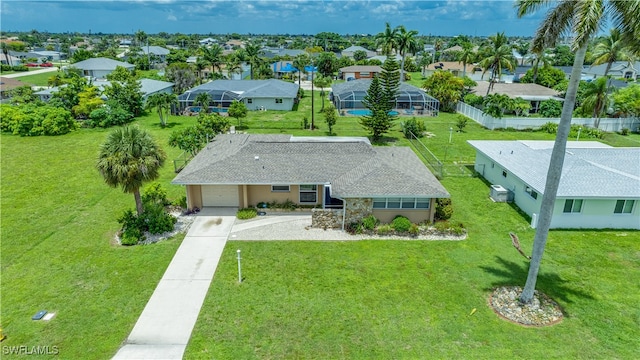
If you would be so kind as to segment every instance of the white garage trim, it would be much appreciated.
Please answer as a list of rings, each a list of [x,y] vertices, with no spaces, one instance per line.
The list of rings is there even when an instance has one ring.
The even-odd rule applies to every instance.
[[[201,185],[202,197],[202,203],[203,207],[239,207],[239,190],[237,185]]]

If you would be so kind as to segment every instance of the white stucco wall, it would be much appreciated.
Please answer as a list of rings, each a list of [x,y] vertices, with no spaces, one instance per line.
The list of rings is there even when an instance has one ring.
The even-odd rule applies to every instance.
[[[293,99],[289,98],[282,98],[282,103],[276,103],[274,98],[252,98],[252,103],[248,103],[248,99],[243,99],[249,111],[258,110],[262,107],[268,110],[279,110],[288,111],[292,110],[294,104]]]
[[[614,214],[614,210],[617,200],[635,200],[633,199],[583,199],[581,213],[563,213],[564,206],[566,198],[557,198],[554,208],[554,215],[552,219],[551,228],[583,228],[587,229],[602,228],[633,229],[640,229],[640,199],[636,199],[635,205],[631,214]],[[530,216],[535,213],[538,215],[543,195],[539,193],[537,199],[533,199],[525,190],[526,185],[523,181],[507,171],[507,178],[502,176],[503,168],[481,153],[477,153],[476,157],[475,168],[484,178],[492,184],[498,184],[513,192],[513,201],[521,210]],[[491,191],[487,187],[487,197]]]

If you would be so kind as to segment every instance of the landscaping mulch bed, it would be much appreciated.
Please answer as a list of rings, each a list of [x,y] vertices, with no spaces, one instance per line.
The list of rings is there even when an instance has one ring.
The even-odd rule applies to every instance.
[[[522,288],[518,286],[502,286],[495,289],[490,296],[489,301],[490,307],[501,317],[509,321],[525,326],[532,326],[536,327],[553,325],[559,322],[563,319],[563,314],[558,304],[548,296],[536,290],[534,293],[534,298],[530,304],[524,304],[520,302],[519,297],[522,292]]]

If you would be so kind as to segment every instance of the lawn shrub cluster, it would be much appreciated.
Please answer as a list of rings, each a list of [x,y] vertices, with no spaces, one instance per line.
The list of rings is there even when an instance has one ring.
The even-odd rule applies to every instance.
[[[418,138],[422,137],[426,131],[426,127],[423,120],[418,120],[414,117],[401,123],[402,131],[406,139],[410,139],[412,138],[411,134],[413,133]]]
[[[124,125],[132,121],[134,117],[132,113],[123,108],[119,103],[108,100],[106,105],[94,110],[90,113],[89,118],[85,123],[88,127],[98,127],[105,128]]]
[[[13,65],[13,66],[5,64],[2,64],[1,67],[1,71],[12,71],[25,72],[29,70],[29,68],[25,65]]]
[[[257,216],[257,210],[254,208],[242,208],[244,209],[239,209],[237,212],[236,217],[241,220],[245,220],[253,218]]]
[[[0,111],[2,115],[0,118],[0,131],[22,136],[38,136],[43,135],[52,136],[65,134],[78,129],[79,125],[68,110],[47,105],[28,104],[24,106],[19,107],[8,105],[0,105]]]
[[[133,209],[127,209],[117,221],[122,225],[121,234],[121,245],[135,245],[145,240],[145,232],[152,234],[159,234],[173,230],[175,224],[177,220],[175,217],[168,213],[165,207],[171,203],[167,198],[167,192],[160,184],[154,183],[145,190],[142,196],[144,212],[139,216]]]
[[[264,208],[277,209],[288,210],[292,211],[300,207],[300,206],[295,203],[289,199],[288,199],[283,202],[271,201],[273,202],[262,202],[258,203],[257,208]]]
[[[447,232],[452,233],[456,235],[460,235],[464,234],[464,225],[460,222],[439,221],[434,224],[434,226],[435,230],[442,233],[446,233]]]
[[[374,230],[377,225],[379,224],[379,220],[373,215],[370,215],[362,219],[362,225],[364,229],[370,230]]]
[[[450,219],[453,214],[453,209],[452,204],[450,198],[440,198],[436,200],[436,210],[434,216],[435,220],[446,220]]]
[[[346,225],[344,230],[351,234],[376,234],[380,236],[393,235],[404,235],[408,234],[414,237],[420,235],[421,231],[426,230],[428,226],[412,223],[407,217],[400,215],[396,216],[390,224],[383,224],[373,215],[369,215],[358,222],[354,222]],[[439,221],[434,224],[434,228],[437,232],[444,233],[448,233],[456,235],[462,235],[465,231],[462,223],[451,223],[447,221]]]
[[[407,218],[403,216],[396,216],[392,221],[391,226],[392,224],[393,229],[399,232],[408,232],[412,225],[411,221]]]
[[[570,127],[569,138],[577,138],[578,134],[582,137],[586,138],[603,139],[605,134],[602,130],[588,127],[584,127],[580,125],[574,124]],[[558,124],[549,122],[540,127],[540,131],[546,132],[550,134],[556,134],[558,129]]]

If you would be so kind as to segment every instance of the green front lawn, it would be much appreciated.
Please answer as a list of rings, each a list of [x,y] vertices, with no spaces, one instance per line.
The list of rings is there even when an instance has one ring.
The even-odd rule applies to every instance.
[[[628,357],[638,345],[630,336],[637,327],[640,316],[632,306],[637,291],[629,281],[638,277],[638,232],[570,232],[553,232],[542,270],[558,276],[565,282],[543,279],[540,286],[562,303],[570,318],[550,329],[522,329],[496,319],[485,306],[487,290],[501,281],[500,271],[517,273],[507,283],[523,284],[522,269],[524,262],[510,246],[506,232],[516,230],[527,249],[534,233],[509,205],[487,203],[488,186],[474,178],[444,178],[443,183],[452,194],[456,220],[462,221],[471,233],[464,242],[250,243],[231,242],[225,253],[188,351],[190,357],[220,358],[283,357],[323,358],[422,357],[430,355],[424,342],[430,341],[434,356],[457,356],[454,345],[433,348],[440,343],[463,344],[459,353],[488,357],[490,345],[515,358],[516,339],[505,335],[515,331],[528,346],[540,350],[544,345],[562,351],[559,338],[569,342],[570,334],[604,357]],[[1,134],[1,228],[2,316],[0,326],[8,337],[1,345],[58,346],[61,358],[110,358],[127,337],[179,245],[181,237],[154,245],[131,247],[113,246],[113,237],[119,226],[116,220],[125,209],[134,207],[133,196],[106,186],[94,167],[99,147],[110,130],[86,129],[59,137],[21,137]],[[455,126],[456,115],[442,114],[436,118],[424,118],[428,130],[436,136],[423,140],[440,159],[447,151],[447,162],[473,160],[473,152],[466,139],[552,139],[552,135],[540,133],[491,132],[471,123],[463,133],[454,133],[449,146],[449,127]],[[303,115],[310,119],[310,91],[295,112],[250,112],[245,122],[249,132],[306,135],[328,135],[322,114],[315,114],[316,131],[301,129]],[[155,112],[136,120],[136,124],[150,131],[169,155],[160,179],[172,199],[184,195],[184,188],[168,184],[175,176],[172,162],[182,151],[166,146],[170,132],[195,123],[195,118],[171,116],[168,128],[161,129]],[[333,131],[340,136],[366,136],[355,117],[340,117]],[[235,249],[243,248],[247,283],[235,285]],[[605,141],[618,146],[638,146],[638,137],[609,134]],[[57,313],[51,322],[33,322],[30,317],[42,308]],[[388,146],[409,144],[396,127],[388,136]],[[557,357],[581,356],[576,344]],[[320,110],[321,99],[316,91],[315,110]],[[529,345],[528,335],[541,344]],[[564,288],[588,294],[576,296]],[[479,309],[475,315],[467,316],[473,308]],[[201,355],[207,350],[216,356]],[[558,329],[568,329],[565,337]]]
[[[55,76],[57,72],[53,71],[52,72],[48,72],[29,75],[21,76],[15,79],[22,81],[24,83],[36,86],[48,86],[48,79],[53,76]]]
[[[421,358],[637,358],[640,340],[636,335],[640,321],[637,280],[640,276],[640,233],[625,231],[552,231],[537,287],[558,301],[567,316],[562,323],[546,328],[525,328],[500,319],[487,305],[487,298],[494,287],[505,284],[524,286],[528,264],[511,245],[508,232],[513,231],[519,235],[524,249],[529,253],[534,233],[524,218],[508,204],[490,202],[486,183],[476,178],[448,178],[442,182],[452,194],[456,213],[454,218],[465,223],[469,231],[468,239],[460,242],[436,241],[280,242],[228,242],[187,349],[186,358],[254,359],[315,358],[324,359]],[[236,249],[242,249],[244,283],[237,283]]]

